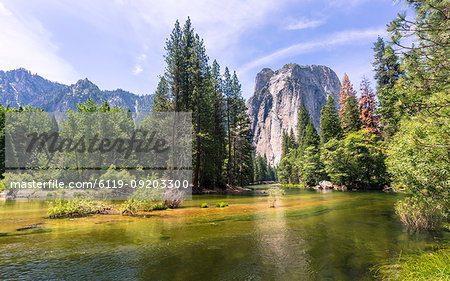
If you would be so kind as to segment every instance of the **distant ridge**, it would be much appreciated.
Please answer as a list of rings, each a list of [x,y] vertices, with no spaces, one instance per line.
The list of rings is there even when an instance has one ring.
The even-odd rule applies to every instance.
[[[16,107],[29,105],[30,106],[40,108],[50,112],[66,112],[69,108],[76,109],[76,104],[91,98],[96,102],[100,103],[106,100],[111,106],[117,106],[126,108],[134,112],[150,112],[153,102],[153,95],[147,95],[139,96],[130,92],[121,89],[111,90],[100,90],[98,86],[93,83],[86,78],[78,80],[75,84],[67,85],[50,81],[25,69],[21,68],[16,70],[6,71],[0,71],[0,101],[2,105]]]

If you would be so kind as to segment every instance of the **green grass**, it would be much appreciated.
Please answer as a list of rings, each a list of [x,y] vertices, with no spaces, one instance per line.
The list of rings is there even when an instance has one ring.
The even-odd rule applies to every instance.
[[[378,270],[377,275],[383,280],[409,280],[413,281],[426,280],[450,280],[450,250],[448,249],[441,249],[430,252],[425,252],[417,255],[413,255],[399,258],[397,262],[393,264],[381,266]]]
[[[166,210],[168,207],[163,203],[159,203],[153,206],[153,210]]]
[[[228,206],[228,203],[222,202],[218,202],[217,204],[216,202],[216,207],[219,208],[223,208]]]
[[[404,199],[397,202],[395,206],[396,212],[400,217],[401,221],[406,225],[411,228],[421,230],[433,230],[437,229],[441,227],[444,220],[445,215],[444,208],[440,202],[429,199],[417,198],[413,197],[409,197]]]
[[[77,217],[81,217],[99,213],[103,205],[100,201],[84,200],[55,200],[49,202],[49,206],[48,213],[49,218]]]
[[[257,184],[245,186],[247,188],[254,190],[267,189],[271,188],[275,186],[279,186],[279,184],[275,183],[273,184]]]
[[[283,184],[281,185],[283,188],[296,189],[304,189],[305,187],[304,185],[300,184]]]

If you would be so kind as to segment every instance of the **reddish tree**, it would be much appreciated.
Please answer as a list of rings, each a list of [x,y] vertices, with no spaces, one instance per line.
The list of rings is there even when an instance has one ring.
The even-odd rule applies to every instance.
[[[342,85],[340,89],[340,93],[339,106],[340,104],[339,112],[339,116],[342,120],[343,119],[347,102],[350,96],[355,96],[357,92],[353,90],[353,86],[350,81],[348,76],[345,72],[344,75],[342,82]]]
[[[378,126],[378,119],[374,112],[376,105],[375,94],[373,90],[371,89],[370,84],[366,77],[363,77],[360,88],[361,94],[359,101],[359,106],[360,118],[362,122],[362,128],[372,133],[376,133]]]

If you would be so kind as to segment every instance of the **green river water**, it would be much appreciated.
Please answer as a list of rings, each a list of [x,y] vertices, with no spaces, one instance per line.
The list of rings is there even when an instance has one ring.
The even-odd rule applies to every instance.
[[[130,279],[153,280],[371,280],[375,278],[377,266],[396,260],[399,255],[414,253],[429,249],[435,245],[449,240],[449,233],[414,233],[405,229],[395,214],[393,206],[401,195],[376,192],[335,192],[323,194],[304,190],[289,190],[278,203],[276,208],[269,208],[268,197],[247,195],[231,196],[193,196],[193,200],[186,201],[181,209],[151,212],[144,216],[99,215],[74,219],[46,219],[47,203],[43,201],[0,201],[0,279],[27,280],[47,279],[64,280],[125,280]],[[228,201],[229,207],[221,209],[215,207],[215,202]],[[199,206],[206,201],[211,207],[203,210]],[[19,230],[30,225],[38,225],[34,228]]]

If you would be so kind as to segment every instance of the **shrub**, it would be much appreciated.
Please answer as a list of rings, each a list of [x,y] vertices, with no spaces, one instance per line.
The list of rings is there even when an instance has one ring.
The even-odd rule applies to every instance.
[[[208,208],[208,204],[207,203],[203,203],[202,205],[201,203],[201,208]]]
[[[413,197],[410,197],[403,200],[398,201],[395,206],[396,212],[399,215],[402,222],[409,227],[419,230],[434,230],[439,228],[444,218],[443,208],[439,202],[434,202],[433,200],[429,199]]]
[[[166,210],[168,207],[163,203],[159,203],[153,206],[153,210]]]
[[[448,133],[450,129],[450,122],[446,119],[422,122],[426,117],[402,121],[398,132],[393,138],[389,146],[387,162],[388,166],[388,171],[392,174],[397,186],[404,187],[406,192],[427,202],[426,206],[429,214],[434,219],[438,213],[432,209],[442,209],[443,213],[448,216],[450,209],[450,198],[449,194],[450,188],[450,182],[449,178],[450,172],[449,152],[448,145]],[[445,116],[449,116],[450,107],[443,107],[447,112]],[[421,210],[425,208],[422,204],[414,208]],[[435,207],[428,206],[435,203]],[[411,210],[410,213],[416,212],[416,210]],[[406,212],[406,204],[404,208]]]
[[[223,208],[228,206],[228,203],[222,202],[218,202],[217,204],[216,202],[216,207],[219,208]]]
[[[119,206],[119,210],[122,215],[135,215],[141,207],[142,205],[140,200],[127,200]]]
[[[100,213],[100,211],[104,206],[100,201],[84,200],[55,200],[49,202],[49,206],[48,213],[49,218],[75,217],[81,217],[90,215]]]
[[[163,202],[167,207],[173,209],[178,208],[182,205],[183,201],[184,203],[185,193],[179,190],[175,189],[167,189],[164,194],[163,197],[164,198]]]

